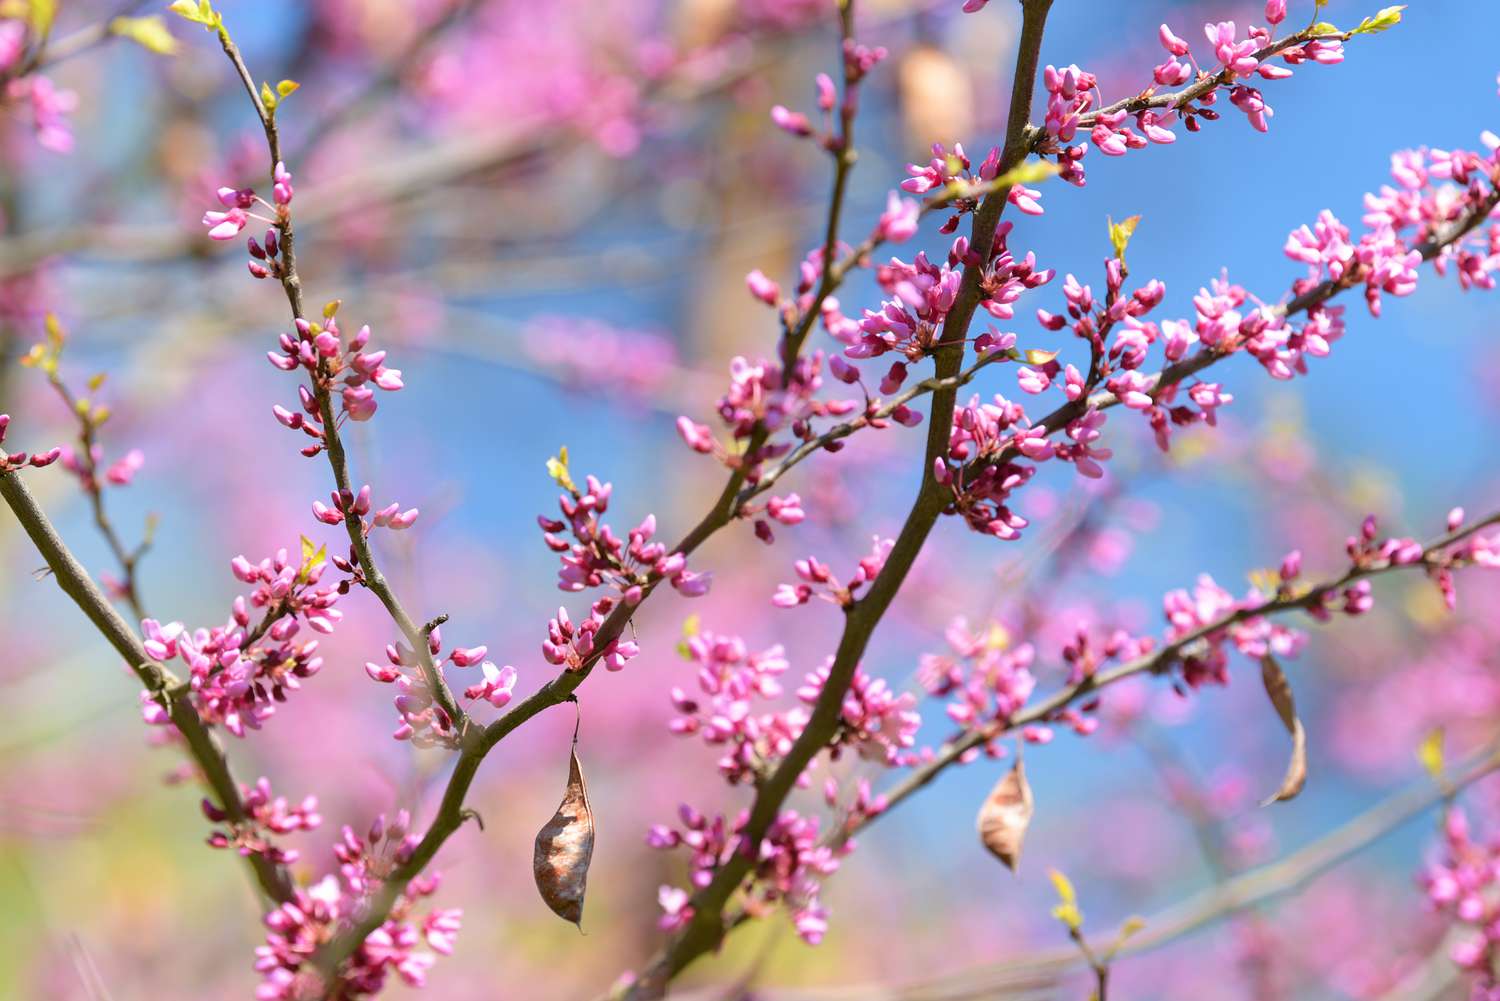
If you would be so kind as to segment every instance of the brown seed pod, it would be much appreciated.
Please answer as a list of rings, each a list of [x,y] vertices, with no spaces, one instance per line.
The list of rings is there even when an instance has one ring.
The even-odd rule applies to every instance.
[[[1014,765],[998,782],[981,808],[977,820],[977,827],[983,844],[1014,872],[1017,868],[1025,835],[1034,811],[1033,795],[1025,774],[1023,762],[1018,751]]]
[[[576,749],[570,753],[570,772],[565,795],[554,816],[537,834],[534,849],[534,877],[541,896],[553,912],[580,927],[588,872],[595,839],[594,822]]]
[[[1278,791],[1263,801],[1262,806],[1294,798],[1304,787],[1307,776],[1307,739],[1304,727],[1296,712],[1292,689],[1279,663],[1270,654],[1262,656],[1262,678],[1269,699],[1293,740],[1292,752],[1282,784]]]

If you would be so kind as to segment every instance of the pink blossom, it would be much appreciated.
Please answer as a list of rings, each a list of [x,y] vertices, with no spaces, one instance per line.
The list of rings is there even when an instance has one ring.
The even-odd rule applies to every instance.
[[[880,217],[875,231],[877,239],[896,243],[903,242],[913,236],[918,230],[918,222],[920,214],[920,206],[912,199],[903,198],[895,192],[889,192],[886,208]]]
[[[497,708],[505,706],[511,699],[517,675],[516,669],[509,665],[498,668],[491,662],[487,661],[480,664],[483,680],[465,689],[465,697],[469,699],[483,699]]]

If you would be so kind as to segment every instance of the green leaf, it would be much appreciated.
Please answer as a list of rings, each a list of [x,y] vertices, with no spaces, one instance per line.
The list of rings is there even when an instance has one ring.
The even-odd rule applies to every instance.
[[[1309,30],[1310,34],[1314,36],[1319,36],[1338,35],[1343,33],[1334,25],[1327,22],[1316,22]]]
[[[277,97],[268,84],[263,82],[259,95],[262,103],[268,112],[275,110],[277,103]]]
[[[326,562],[327,549],[326,544],[315,548],[313,542],[307,536],[301,536],[301,552],[302,560],[298,575],[298,581],[306,581],[311,573]]]
[[[1418,760],[1432,779],[1440,780],[1445,767],[1444,744],[1444,730],[1440,727],[1435,727],[1426,734],[1418,746],[1416,754]]]
[[[677,652],[684,660],[692,660],[692,655],[689,640],[700,632],[700,617],[696,613],[685,618],[682,627],[682,637],[676,647]]]
[[[288,79],[284,79],[278,83],[276,89],[279,97],[284,98],[300,88],[300,84],[296,81]]]
[[[1050,160],[1027,160],[1017,165],[996,178],[991,184],[995,188],[1036,183],[1057,175],[1061,168]]]
[[[1081,927],[1083,920],[1081,912],[1077,905],[1076,893],[1071,883],[1065,875],[1056,869],[1049,869],[1048,874],[1058,894],[1060,902],[1052,911],[1052,916],[1060,921],[1072,931],[1076,931]]]
[[[45,37],[49,32],[57,12],[57,5],[56,0],[31,0],[27,20],[33,34],[39,37]]]
[[[206,30],[217,30],[222,28],[222,18],[213,8],[210,0],[175,0],[167,9],[191,22],[202,25]]]
[[[1372,17],[1366,18],[1350,33],[1355,34],[1370,34],[1382,32],[1400,23],[1406,5],[1394,5],[1382,9]]]
[[[1119,930],[1115,940],[1107,950],[1104,957],[1106,961],[1112,961],[1130,938],[1145,928],[1146,924],[1145,920],[1138,916],[1131,916],[1125,920]]]
[[[1127,246],[1141,218],[1139,214],[1127,218],[1116,224],[1111,218],[1107,217],[1108,232],[1111,245],[1116,257],[1123,262]]]
[[[108,30],[113,34],[134,42],[151,52],[163,55],[174,55],[179,44],[176,38],[172,36],[162,18],[156,15],[139,17],[117,17],[109,23]]]
[[[1053,361],[1058,356],[1059,352],[1055,350],[1049,351],[1038,349],[1028,349],[1022,354],[1028,365],[1045,365]]]
[[[548,474],[560,487],[571,492],[575,492],[576,488],[570,476],[568,466],[568,450],[564,445],[560,450],[558,456],[547,460],[546,467]]]

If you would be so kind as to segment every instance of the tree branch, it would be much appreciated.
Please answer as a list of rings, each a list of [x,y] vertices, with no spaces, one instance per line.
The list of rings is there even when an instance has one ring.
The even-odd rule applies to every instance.
[[[173,696],[178,680],[147,654],[140,640],[95,584],[85,568],[74,557],[22,481],[20,474],[0,472],[0,493],[51,570],[53,578],[130,667],[145,688],[168,713],[216,800],[234,824],[248,821],[239,786],[231,774],[223,748],[202,721],[186,692]],[[245,857],[261,890],[271,899],[281,903],[292,899],[292,882],[285,868],[256,853]]]
[[[761,841],[799,777],[836,733],[841,705],[872,634],[899,589],[945,505],[943,493],[932,472],[932,458],[947,445],[958,386],[954,384],[934,393],[919,492],[884,566],[865,595],[846,608],[846,623],[829,673],[804,729],[772,774],[759,787],[735,853],[719,867],[709,884],[693,896],[693,916],[624,993],[633,999],[661,997],[671,979],[695,959],[718,945],[726,931],[722,910],[751,869]],[[1022,0],[1023,16],[1001,174],[1025,157],[1024,137],[1050,0]],[[960,372],[967,329],[981,297],[982,263],[965,268],[953,307],[947,314],[935,356],[935,379],[953,380]],[[997,190],[987,195],[974,215],[970,244],[987,261],[1009,190]]]

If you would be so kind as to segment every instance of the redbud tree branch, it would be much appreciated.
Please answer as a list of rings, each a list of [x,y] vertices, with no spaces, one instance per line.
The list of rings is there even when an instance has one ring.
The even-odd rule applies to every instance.
[[[76,454],[83,473],[83,486],[95,525],[119,565],[121,576],[121,595],[137,621],[148,617],[139,594],[136,571],[139,562],[151,545],[149,525],[146,538],[133,550],[125,546],[107,513],[97,462],[94,457],[98,424],[86,407],[81,410],[79,401],[55,372],[49,374],[49,381],[77,422],[79,448]]]
[[[1448,801],[1457,792],[1500,770],[1500,747],[1493,743],[1456,764],[1438,781],[1427,780],[1387,797],[1333,830],[1285,856],[1198,891],[1144,918],[1144,928],[1130,936],[1117,952],[1116,959],[1156,950],[1233,914],[1295,891],[1415,818]],[[1023,959],[1002,961],[930,980],[896,987],[869,985],[796,992],[796,1001],[973,1001],[1008,996],[1005,990],[1021,983],[1054,984],[1056,977],[1079,965],[1081,957],[1075,948],[1060,947],[1034,953]],[[1105,941],[1118,940],[1119,931],[1100,937]],[[780,992],[768,992],[768,1001],[779,1001]]]
[[[55,580],[129,666],[155,701],[168,713],[211,792],[232,823],[248,822],[239,786],[232,775],[222,745],[205,726],[185,690],[175,694],[179,680],[148,655],[137,635],[94,583],[87,570],[74,557],[16,472],[0,472],[0,494],[48,565]],[[257,853],[245,857],[262,892],[271,899],[281,903],[292,899],[292,882],[286,869]]]
[[[362,517],[351,504],[343,504],[344,525],[365,586],[379,599],[413,651],[425,681],[434,698],[459,732],[463,732],[467,719],[433,659],[425,632],[410,616],[377,564],[364,529]],[[338,490],[345,496],[353,496],[345,448],[340,437],[325,361],[321,361],[318,377],[311,380],[311,388],[317,404],[323,429],[324,449]],[[226,29],[218,29],[219,42],[237,72],[262,123],[273,172],[283,160],[274,108],[267,108],[240,53]],[[294,320],[306,320],[302,285],[296,262],[294,228],[289,210],[276,213],[282,264],[280,280]]]
[[[317,965],[328,974],[382,924],[410,881],[425,869],[449,837],[461,827],[465,819],[464,802],[482,760],[496,744],[541,712],[570,700],[604,654],[623,633],[640,604],[649,599],[661,582],[660,577],[643,584],[641,600],[634,605],[620,601],[593,636],[593,649],[576,669],[564,671],[485,728],[465,727],[461,750],[437,811],[422,840],[408,858],[389,873],[359,922],[318,953]],[[754,495],[746,485],[750,469],[748,458],[760,450],[770,435],[761,427],[751,434],[744,453],[746,459],[736,464],[713,506],[672,550],[689,556],[710,537],[735,520],[743,503]],[[840,115],[840,130],[834,149],[835,175],[824,239],[825,259],[830,261],[838,243],[839,221],[847,193],[847,177],[853,166],[852,125],[854,111],[851,105]],[[800,319],[785,313],[782,359],[785,372],[791,372],[824,300],[838,287],[849,270],[848,266],[825,275]],[[852,0],[840,4],[840,42],[852,39],[853,17]],[[851,71],[846,63],[846,88],[849,84]]]
[[[721,910],[750,869],[756,847],[803,770],[835,734],[839,707],[870,637],[948,500],[933,475],[932,464],[946,452],[957,387],[933,393],[923,486],[885,564],[866,595],[846,608],[846,625],[830,673],[805,729],[770,780],[761,787],[742,838],[745,854],[737,854],[717,870],[713,881],[693,898],[694,916],[656,957],[631,995],[650,997],[696,956],[716,946],[727,929]],[[1036,128],[1026,124],[1037,58],[1033,49],[1028,85],[1020,86],[1029,44],[1038,47],[1047,4],[1023,2],[1023,26],[1007,138],[999,170],[1002,175],[1020,162],[1038,140]],[[948,313],[934,359],[937,378],[952,378],[961,364],[963,340],[979,298],[978,268],[966,268],[953,309]],[[1480,224],[1500,202],[1499,185],[1464,217],[1415,248],[1429,261]],[[975,215],[970,245],[983,254],[988,251],[1009,187],[990,189]],[[1150,668],[1137,662],[1088,679],[1088,689],[1061,693],[1011,723],[1016,726],[1042,718],[1106,682]],[[1279,309],[1284,316],[1311,309],[1362,281],[1363,275],[1353,272],[1340,281],[1324,281]],[[1160,372],[1153,382],[1153,394],[1230,355],[1230,351],[1207,349]],[[1054,433],[1091,408],[1106,408],[1120,402],[1112,394],[1104,393],[1065,405],[1038,423]],[[963,751],[955,751],[909,778],[891,794],[892,805],[927,783]],[[1171,102],[1177,108],[1217,85],[1217,77],[1210,77],[1178,94],[1132,100]],[[1268,46],[1263,57],[1306,40],[1303,32]],[[1345,583],[1393,568],[1353,570]],[[975,735],[965,739],[971,748],[994,738]],[[1008,447],[998,459],[978,460],[975,464],[1005,461],[1014,450]],[[1464,531],[1464,535],[1495,522],[1493,518]],[[1286,607],[1309,607],[1307,598]],[[1234,621],[1254,616],[1248,611]],[[1029,39],[1028,24],[1036,31]]]
[[[1500,523],[1500,510],[1478,521],[1436,539],[1424,548],[1421,559],[1406,563],[1383,560],[1350,568],[1341,576],[1296,594],[1282,593],[1259,604],[1243,607],[1206,623],[1150,653],[1085,678],[1006,720],[973,730],[948,745],[934,760],[922,766],[886,794],[889,810],[933,781],[940,773],[960,760],[966,753],[1020,727],[1046,721],[1071,704],[1117,682],[1144,673],[1162,674],[1170,670],[1192,645],[1235,625],[1261,617],[1316,608],[1329,596],[1358,581],[1405,569],[1433,569],[1444,565],[1444,551],[1487,528]],[[854,817],[836,834],[839,840],[851,836],[881,815]]]
[[[1500,204],[1500,179],[1491,177],[1491,192],[1474,204],[1467,213],[1414,247],[1424,261],[1431,261],[1483,223]],[[1187,358],[1167,366],[1148,378],[1153,399],[1166,389],[1239,352],[1239,343],[1232,339],[1223,346],[1205,346]],[[1328,279],[1269,311],[1273,316],[1284,319],[1319,307],[1344,292],[1363,283],[1365,274],[1361,268],[1350,268],[1340,280]],[[1067,427],[1070,422],[1092,410],[1103,410],[1118,406],[1121,401],[1112,393],[1104,391],[1062,405],[1036,422],[1052,435]],[[975,473],[983,466],[1000,465],[1017,457],[1020,452],[1012,445],[1007,445],[993,457],[977,459],[965,469],[964,476]]]
[[[1117,682],[1145,673],[1166,674],[1190,647],[1237,624],[1262,617],[1318,607],[1325,599],[1357,581],[1404,569],[1432,569],[1457,565],[1443,556],[1449,548],[1500,522],[1500,510],[1478,521],[1434,540],[1424,548],[1420,559],[1405,563],[1383,560],[1352,568],[1340,577],[1292,594],[1284,593],[1259,604],[1243,607],[1209,622],[1153,652],[1091,676],[1055,692],[1052,696],[1008,719],[973,729],[947,744],[936,757],[882,795],[887,804],[879,814],[852,814],[822,840],[825,846],[838,846],[931,784],[942,772],[959,763],[967,754],[1023,726],[1052,720],[1060,710]],[[1228,880],[1199,897],[1237,900],[1248,874]],[[1460,784],[1467,784],[1500,766],[1500,747],[1485,755],[1478,771],[1464,767]],[[739,909],[726,919],[726,930],[733,930],[747,921],[750,914]],[[1062,950],[1061,959],[1046,961],[1068,964],[1080,958],[1076,949]],[[1155,935],[1146,935],[1125,951],[1133,951],[1158,942]],[[1173,910],[1197,914],[1199,908],[1183,905]],[[1193,924],[1169,935],[1173,938],[1198,926]]]
[[[846,621],[829,673],[805,727],[773,773],[760,784],[736,852],[718,868],[709,884],[692,897],[693,917],[669,941],[637,981],[627,989],[626,997],[661,997],[669,981],[694,960],[717,946],[725,934],[724,907],[752,868],[761,841],[800,776],[814,758],[836,735],[841,705],[871,636],[890,604],[946,504],[943,487],[934,477],[932,462],[947,449],[958,385],[934,391],[919,492],[884,566],[865,595],[845,607]],[[1002,175],[1026,157],[1025,135],[1050,0],[1021,0],[1023,13],[1005,141],[999,169]],[[960,372],[967,330],[981,297],[982,263],[965,267],[953,306],[947,314],[935,353],[935,378],[952,381]],[[987,261],[1009,189],[991,191],[977,207],[969,244]]]

